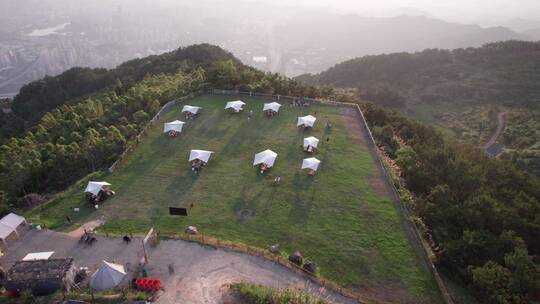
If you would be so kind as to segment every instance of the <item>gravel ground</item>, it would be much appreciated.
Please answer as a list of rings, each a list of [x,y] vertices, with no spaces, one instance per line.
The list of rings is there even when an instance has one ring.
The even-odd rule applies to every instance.
[[[176,240],[162,240],[156,248],[148,249],[149,262],[146,268],[150,278],[161,279],[164,285],[164,291],[159,294],[156,303],[224,303],[224,295],[227,284],[243,281],[247,281],[280,288],[288,287],[301,288],[316,296],[338,303],[354,303],[356,302],[329,291],[298,274],[284,267],[255,256],[204,246],[194,243]],[[0,258],[0,262],[5,269],[9,268],[14,262],[23,258],[27,253],[43,251],[55,251],[53,257],[74,257],[77,266],[86,266],[93,272],[103,260],[111,261],[125,265],[128,271],[133,270],[142,255],[141,238],[134,238],[130,244],[125,244],[121,238],[110,238],[98,236],[98,240],[94,245],[87,247],[78,243],[78,238],[62,233],[46,230],[32,230],[23,234],[19,240],[11,243],[6,255]],[[131,278],[126,278],[122,284],[126,284]]]

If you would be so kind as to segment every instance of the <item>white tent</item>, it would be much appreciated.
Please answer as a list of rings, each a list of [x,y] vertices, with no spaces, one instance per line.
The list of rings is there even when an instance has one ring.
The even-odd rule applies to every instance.
[[[309,127],[313,127],[314,124],[317,118],[311,115],[308,115],[303,117],[298,117],[297,126]]]
[[[202,108],[200,107],[188,105],[184,105],[184,106],[182,110],[183,113],[188,112],[193,114],[197,114]]]
[[[278,154],[268,149],[255,155],[255,160],[254,158],[253,166],[265,163],[268,167],[272,167],[278,155]]]
[[[320,140],[312,136],[310,137],[304,138],[303,145],[304,148],[308,148],[306,147],[311,146],[314,148],[317,148],[319,141]]]
[[[89,181],[87,186],[85,190],[85,192],[95,194],[93,195],[98,195],[104,186],[107,186],[112,185],[104,181],[100,182],[94,181]]]
[[[99,269],[91,276],[90,285],[93,289],[102,290],[112,288],[117,286],[123,279],[126,275],[126,273],[123,266],[118,264],[111,263],[103,261]]]
[[[265,111],[270,110],[274,112],[278,112],[281,106],[282,105],[276,102],[272,102],[270,103],[265,103],[263,107],[263,111]]]
[[[301,169],[310,169],[316,171],[317,171],[318,168],[321,161],[315,158],[307,158],[303,160]]]
[[[239,111],[243,110],[243,105],[244,107],[245,103],[239,100],[235,101],[231,101],[226,103],[225,109],[229,109],[230,108],[234,110],[236,112],[241,112]]]
[[[166,133],[172,130],[173,131],[181,132],[184,124],[185,124],[184,122],[177,120],[176,120],[172,122],[165,123],[164,126],[163,132]]]
[[[188,162],[189,161],[190,162],[196,159],[198,159],[206,163],[208,163],[210,157],[213,152],[212,151],[198,150],[191,150],[189,158]]]

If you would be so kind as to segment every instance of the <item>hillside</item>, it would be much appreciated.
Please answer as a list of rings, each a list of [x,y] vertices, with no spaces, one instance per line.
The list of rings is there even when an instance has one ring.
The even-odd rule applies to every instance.
[[[495,127],[497,113],[506,111],[511,113],[507,131],[500,141],[508,146],[505,158],[514,160],[521,168],[526,169],[535,174],[540,175],[540,155],[538,130],[529,129],[526,125],[532,126],[540,109],[540,43],[513,41],[508,42],[488,44],[480,48],[457,49],[451,51],[434,49],[416,53],[399,53],[376,56],[368,56],[347,61],[316,75],[303,75],[295,78],[305,83],[353,89],[359,98],[385,106],[396,108],[410,116],[452,131],[457,137],[479,146],[483,145]],[[524,112],[532,113],[528,117],[518,114]],[[524,125],[523,118],[531,122]]]

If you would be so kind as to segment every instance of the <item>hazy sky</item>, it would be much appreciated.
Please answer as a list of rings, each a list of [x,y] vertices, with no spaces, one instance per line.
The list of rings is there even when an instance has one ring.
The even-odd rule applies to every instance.
[[[247,0],[250,1],[263,1],[286,4],[295,4],[308,5],[314,7],[324,6],[343,13],[347,12],[360,14],[368,16],[393,16],[401,14],[409,14],[426,15],[443,19],[450,21],[456,21],[468,23],[478,23],[492,25],[496,23],[516,18],[529,19],[540,19],[540,0]]]

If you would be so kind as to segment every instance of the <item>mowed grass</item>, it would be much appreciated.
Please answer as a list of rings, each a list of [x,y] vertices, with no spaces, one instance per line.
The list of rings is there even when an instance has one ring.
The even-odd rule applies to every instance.
[[[184,118],[180,111],[182,105],[177,106],[152,127],[143,141],[117,169],[114,173],[104,177],[116,192],[116,196],[102,204],[90,217],[82,193],[85,183],[80,183],[41,210],[34,210],[30,216],[56,228],[67,229],[65,215],[70,215],[75,221],[75,225],[92,218],[106,217],[106,225],[99,230],[118,233],[143,233],[153,226],[162,231],[181,232],[189,225],[196,226],[202,233],[223,239],[266,248],[278,242],[286,252],[299,251],[306,257],[320,265],[320,275],[349,288],[376,290],[380,288],[396,291],[419,301],[439,302],[437,288],[406,235],[396,207],[383,192],[372,189],[373,180],[378,178],[374,161],[365,145],[349,130],[339,108],[320,105],[307,108],[291,107],[286,102],[279,115],[270,119],[262,114],[263,99],[241,97],[247,104],[246,110],[239,114],[230,114],[223,109],[225,102],[234,97],[216,96],[202,96],[187,103],[203,107],[201,115],[184,126],[182,134],[176,138],[170,138],[162,133],[163,122]],[[302,151],[303,138],[314,135],[321,140],[318,151],[314,156],[322,161],[317,175],[313,177],[300,170],[302,159],[310,156]],[[279,154],[273,168],[262,176],[252,165],[254,154],[269,148]],[[214,151],[207,167],[198,174],[191,172],[188,156],[191,149],[201,149]],[[309,114],[318,117],[314,129],[303,131],[296,128],[296,117]],[[191,208],[187,217],[169,216],[168,206]],[[71,211],[75,207],[82,207],[81,216]],[[250,109],[255,113],[250,122],[246,119]],[[274,186],[273,179],[281,175],[281,183]],[[324,129],[327,121],[333,126],[330,130]]]

